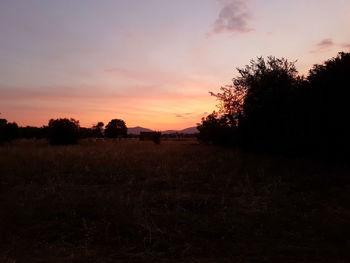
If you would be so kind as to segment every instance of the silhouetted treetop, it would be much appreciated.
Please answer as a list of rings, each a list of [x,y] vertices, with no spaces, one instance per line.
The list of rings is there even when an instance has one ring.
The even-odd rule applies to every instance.
[[[126,125],[124,121],[120,119],[112,119],[107,125],[105,129],[105,136],[109,138],[115,138],[126,137],[127,135],[127,129]]]
[[[239,121],[246,117],[247,114],[252,114],[255,110],[260,109],[263,105],[268,103],[279,104],[283,104],[284,102],[281,97],[282,95],[285,100],[296,86],[297,82],[301,80],[297,76],[298,73],[295,66],[295,62],[290,62],[284,58],[281,59],[270,56],[266,60],[260,56],[255,60],[251,60],[249,65],[248,65],[243,68],[237,68],[239,76],[232,80],[233,84],[221,87],[221,92],[216,94],[211,91],[211,95],[216,96],[219,102],[218,108],[220,113],[225,115],[230,121],[231,125],[238,125]]]
[[[52,119],[49,121],[48,128],[48,137],[51,144],[55,145],[59,145],[76,144],[78,140],[79,134],[79,121],[72,119],[63,118],[61,119]]]
[[[270,76],[279,77],[284,76],[288,76],[291,78],[295,78],[298,73],[295,66],[296,61],[291,62],[284,58],[277,58],[273,56],[269,56],[266,60],[262,57],[259,57],[255,60],[251,60],[249,65],[247,65],[243,68],[236,68],[240,76],[233,79],[233,84],[237,87],[239,87],[247,89],[259,83],[263,79],[265,79]]]

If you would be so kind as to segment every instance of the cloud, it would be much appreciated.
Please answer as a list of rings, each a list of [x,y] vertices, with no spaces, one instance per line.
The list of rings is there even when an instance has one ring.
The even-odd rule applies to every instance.
[[[326,38],[328,39],[325,39],[315,45],[320,49],[327,49],[335,45],[334,44],[334,43],[332,39],[330,38]]]
[[[335,41],[331,38],[326,38],[316,44],[315,43],[314,49],[309,52],[312,53],[316,53],[321,52],[328,51],[332,48],[349,49],[350,49],[350,43],[344,43],[342,44],[334,42]]]
[[[314,45],[314,49],[309,52],[311,53],[315,53],[327,51],[329,50],[336,45],[333,40],[334,39],[328,38],[326,38],[322,40]]]
[[[195,117],[197,118],[201,118],[202,116],[202,114],[198,114],[197,112],[186,112],[184,113],[174,113],[175,117],[177,118],[186,119],[190,119]]]
[[[174,113],[177,119],[178,118],[182,118],[186,119],[191,117],[197,113],[189,112],[191,113],[187,112],[187,113],[183,113],[179,114],[180,113]]]
[[[228,0],[226,1],[219,1],[225,4],[220,11],[219,15],[215,22],[213,26],[213,30],[212,34],[218,34],[227,32],[234,33],[246,33],[254,30],[249,27],[249,22],[252,17],[250,12],[246,4],[247,0]]]

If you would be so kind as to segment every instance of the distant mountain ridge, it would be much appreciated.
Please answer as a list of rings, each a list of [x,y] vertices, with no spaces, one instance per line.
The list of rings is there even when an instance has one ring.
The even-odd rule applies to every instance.
[[[197,127],[191,127],[181,130],[169,130],[161,131],[162,134],[169,134],[176,133],[191,134],[198,133],[198,131]],[[134,127],[128,128],[128,134],[138,135],[142,132],[152,132],[153,130],[146,128],[138,126],[136,127]]]
[[[145,128],[138,126],[136,127],[128,128],[128,129],[127,133],[130,134],[138,135],[142,132],[152,132],[152,130],[150,129]]]
[[[197,133],[199,132],[197,128],[198,127],[191,127],[181,130],[168,130],[162,131],[162,134],[180,133],[185,134],[192,134]]]

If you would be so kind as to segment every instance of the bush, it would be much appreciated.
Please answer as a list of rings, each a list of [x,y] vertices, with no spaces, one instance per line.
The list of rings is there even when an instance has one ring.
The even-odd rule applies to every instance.
[[[153,142],[156,144],[160,144],[161,140],[161,132],[156,132],[154,133]]]
[[[199,141],[208,143],[212,143],[216,145],[233,145],[235,140],[237,137],[235,133],[235,126],[231,125],[225,117],[226,116],[219,116],[214,112],[205,118],[202,118],[201,124],[198,124],[197,128],[199,131],[197,137]]]
[[[79,121],[73,120],[75,119],[69,119],[66,118],[62,119],[55,119],[57,120],[52,119],[49,121],[48,130],[48,137],[51,145],[61,145],[76,144],[78,140],[79,134]]]

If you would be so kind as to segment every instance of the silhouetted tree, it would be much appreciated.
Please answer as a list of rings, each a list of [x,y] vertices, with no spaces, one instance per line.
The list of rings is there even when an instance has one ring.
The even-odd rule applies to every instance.
[[[295,111],[298,106],[296,99],[296,92],[302,80],[298,77],[294,62],[290,62],[284,58],[280,59],[273,57],[269,57],[266,61],[260,57],[256,61],[252,60],[250,65],[238,70],[241,77],[234,79],[234,85],[246,90],[243,106],[243,113],[239,117],[239,131],[243,140],[243,145],[249,147],[257,148],[257,147],[273,149],[281,149],[286,150],[293,145],[295,139],[295,127],[297,127],[298,116],[295,116]]]
[[[15,123],[8,123],[6,119],[0,119],[0,142],[9,141],[10,141],[17,138],[18,136],[18,125]]]
[[[52,119],[49,121],[48,128],[48,137],[51,145],[61,145],[76,144],[79,136],[79,121],[73,120],[75,119],[69,119],[65,118],[63,119],[55,119],[57,120]]]
[[[104,129],[103,131],[104,124],[103,122],[99,122],[94,126],[92,128],[92,132],[94,137],[96,137],[100,138],[104,136]]]
[[[244,68],[238,68],[239,77],[233,79],[233,85],[222,87],[221,92],[216,94],[210,93],[219,100],[219,111],[222,120],[214,121],[213,116],[206,120],[208,126],[210,122],[212,126],[221,124],[220,129],[225,125],[231,128],[231,130],[226,128],[227,133],[231,133],[231,141],[239,142],[241,146],[248,147],[267,147],[271,148],[284,146],[292,139],[292,135],[296,119],[292,111],[296,107],[295,100],[296,91],[302,79],[298,77],[294,62],[290,62],[284,58],[280,59],[273,57],[269,57],[266,59],[259,57]],[[199,127],[200,133],[203,133],[203,127]]]
[[[327,61],[322,64],[313,66],[307,78],[308,82],[308,106],[305,111],[308,116],[308,138],[317,151],[326,150],[333,154],[350,154],[350,127],[349,122],[350,110],[349,106],[350,90],[350,53],[340,52],[338,56]]]
[[[107,125],[105,129],[105,136],[109,138],[115,138],[126,137],[127,135],[127,129],[126,125],[124,121],[119,119],[112,119]]]

